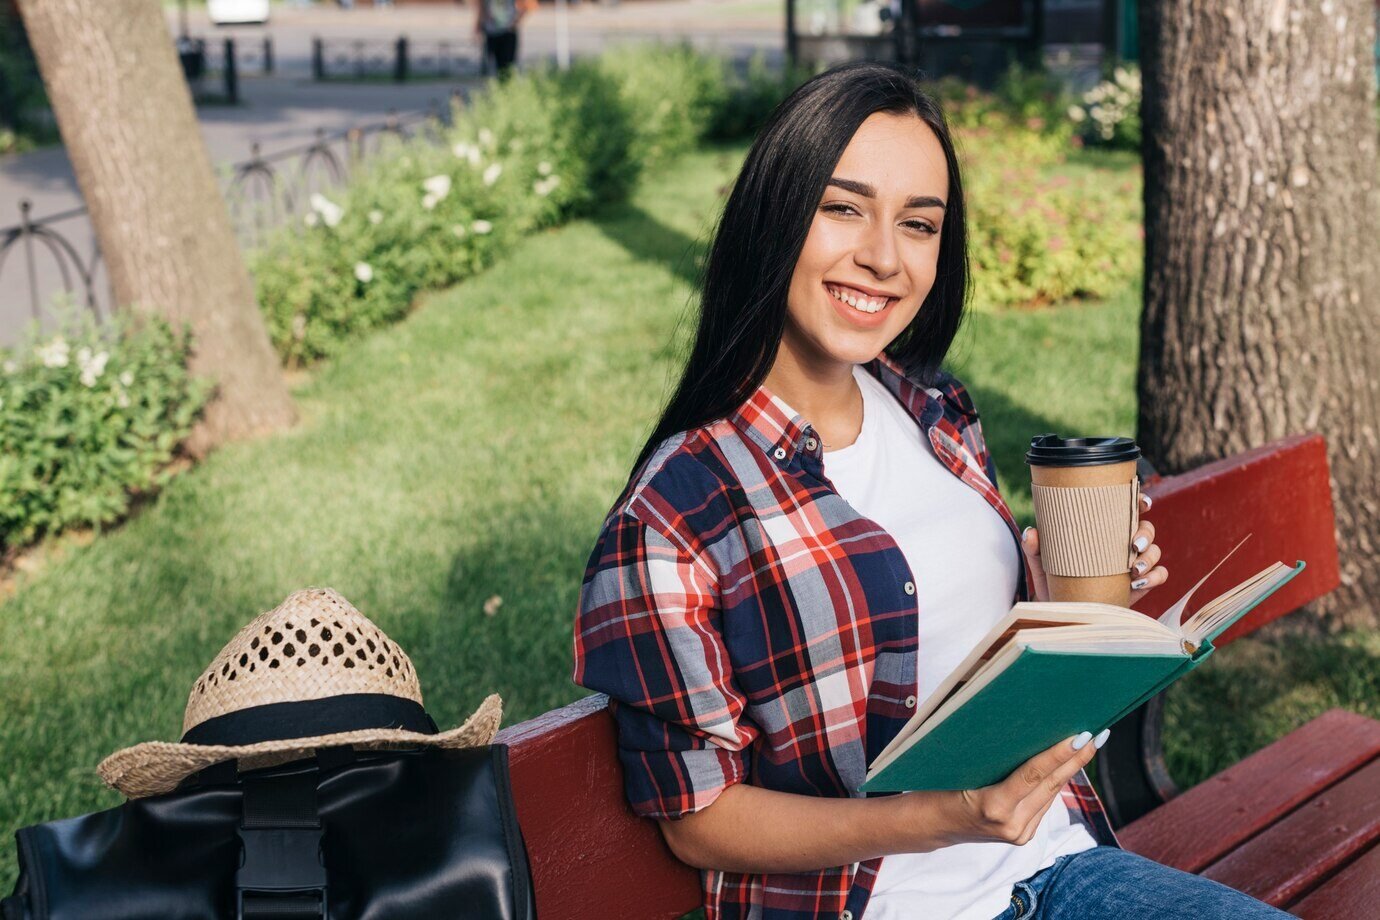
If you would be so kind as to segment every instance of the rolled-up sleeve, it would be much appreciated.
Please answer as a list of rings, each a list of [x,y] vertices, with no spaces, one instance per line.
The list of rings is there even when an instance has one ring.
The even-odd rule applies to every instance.
[[[627,797],[635,814],[672,819],[707,807],[729,786],[747,778],[745,749],[760,731],[744,714],[745,699],[736,686],[722,632],[717,577],[705,554],[693,552],[682,539],[666,534],[626,512],[611,516],[601,532],[584,576],[575,631],[574,679],[577,684],[607,694],[616,723]]]

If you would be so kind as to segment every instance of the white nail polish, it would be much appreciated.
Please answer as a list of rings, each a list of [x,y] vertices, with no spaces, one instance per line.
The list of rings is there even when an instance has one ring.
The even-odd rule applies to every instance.
[[[1098,734],[1093,740],[1094,747],[1099,749],[1104,745],[1110,734],[1110,728],[1107,728]]]
[[[1148,545],[1148,538],[1144,536],[1136,538],[1133,544],[1137,551],[1138,552],[1144,552]]]
[[[1084,731],[1072,739],[1071,745],[1074,750],[1080,750],[1093,738],[1090,732]]]
[[[1149,511],[1152,506],[1152,500],[1148,494],[1141,493],[1145,503],[1145,510]]]
[[[1143,574],[1148,567],[1148,563],[1143,560],[1136,563],[1134,567],[1137,574]]]
[[[1131,587],[1134,591],[1145,587],[1149,579],[1143,578],[1131,582]]]

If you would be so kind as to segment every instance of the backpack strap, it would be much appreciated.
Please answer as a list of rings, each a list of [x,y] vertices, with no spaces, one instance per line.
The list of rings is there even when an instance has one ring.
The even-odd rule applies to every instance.
[[[242,775],[242,818],[238,833],[243,844],[243,857],[236,875],[236,920],[325,920],[327,916],[327,876],[321,850],[323,832],[317,802],[318,767],[314,765],[307,769],[278,775]]]

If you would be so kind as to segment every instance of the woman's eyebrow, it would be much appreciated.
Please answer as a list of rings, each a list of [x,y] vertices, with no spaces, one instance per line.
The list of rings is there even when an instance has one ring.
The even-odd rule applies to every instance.
[[[867,198],[876,198],[875,189],[868,183],[836,177],[831,177],[825,185],[835,186]],[[910,208],[937,207],[943,209],[947,207],[942,200],[934,196],[913,196],[907,200],[905,207]]]

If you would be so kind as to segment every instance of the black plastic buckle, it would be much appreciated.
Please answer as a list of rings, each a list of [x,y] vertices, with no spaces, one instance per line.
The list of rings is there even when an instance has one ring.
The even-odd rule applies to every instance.
[[[236,920],[327,920],[327,875],[322,852],[323,829],[316,807],[316,769],[285,775],[242,778],[244,818],[238,829],[242,847],[241,861],[236,874]]]

